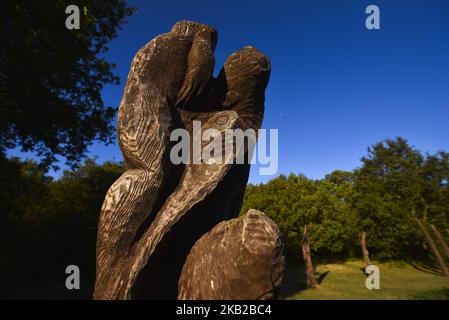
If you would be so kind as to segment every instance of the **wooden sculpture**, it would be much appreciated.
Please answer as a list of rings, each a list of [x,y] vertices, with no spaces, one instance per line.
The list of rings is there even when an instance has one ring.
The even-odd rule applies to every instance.
[[[177,128],[185,129],[192,135],[194,121],[201,121],[201,132],[214,127],[221,133],[228,129],[260,129],[264,108],[264,93],[269,79],[270,69],[269,59],[255,48],[245,47],[229,57],[217,78],[213,78],[214,52],[217,41],[217,32],[211,27],[194,22],[183,21],[175,24],[170,32],[158,36],[138,51],[132,62],[118,115],[117,134],[127,171],[108,189],[101,211],[97,240],[95,299],[177,299],[179,279],[190,250],[202,236],[209,232],[208,242],[218,241],[211,236],[216,229],[235,226],[233,220],[239,213],[249,173],[249,161],[239,165],[232,161],[237,155],[237,148],[221,163],[196,163],[174,164],[170,157],[171,142],[170,135]],[[265,228],[255,228],[249,251],[248,261],[254,259],[254,266],[258,266],[264,292],[255,292],[250,295],[227,291],[226,298],[250,297],[273,298],[282,277],[283,264],[282,247],[277,226],[260,212],[241,219],[240,224],[257,216]],[[210,299],[223,297],[204,293],[193,296],[182,293],[179,298],[196,298]],[[215,254],[202,247],[191,254]],[[232,249],[228,258],[233,259],[240,254]],[[223,271],[221,285],[225,286],[227,269]],[[233,147],[233,139],[223,144]],[[184,271],[184,281],[191,271]],[[196,264],[191,258],[189,268]],[[248,275],[242,270],[242,280]],[[251,153],[250,147],[241,152]],[[245,245],[244,239],[235,239]],[[258,247],[265,249],[258,254]]]

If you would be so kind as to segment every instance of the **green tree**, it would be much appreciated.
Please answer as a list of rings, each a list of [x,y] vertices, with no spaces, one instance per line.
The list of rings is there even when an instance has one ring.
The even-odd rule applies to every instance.
[[[316,183],[319,187],[314,195],[314,200],[310,209],[317,213],[310,219],[312,224],[309,224],[312,245],[318,257],[329,259],[342,258],[353,256],[357,241],[358,232],[355,232],[358,222],[358,217],[353,207],[354,188],[353,181],[353,173],[345,171],[335,171]]]
[[[301,243],[304,226],[308,225],[312,251],[316,257],[328,259],[332,258],[345,257],[353,251],[354,239],[353,229],[356,223],[355,216],[351,210],[352,184],[352,174],[348,172],[337,171],[329,175],[321,181],[315,181],[308,179],[304,176],[291,174],[287,177],[281,176],[268,182],[257,186],[249,185],[246,192],[242,212],[246,212],[250,208],[255,208],[265,213],[276,222],[284,236],[287,254],[293,257],[299,257],[301,253]]]
[[[92,159],[87,159],[77,170],[71,171],[67,170],[60,179],[52,182],[49,187],[48,198],[48,207],[46,210],[49,216],[57,217],[62,220],[78,221],[81,225],[87,225],[96,229],[99,214],[106,192],[113,183],[124,171],[122,163],[106,162],[99,165]],[[30,214],[27,219],[34,219]]]
[[[443,151],[439,151],[434,155],[427,154],[422,168],[424,181],[423,192],[423,200],[425,204],[423,217],[423,221],[434,224],[443,230],[449,228],[449,153]]]
[[[46,173],[35,163],[28,160],[22,161],[16,157],[9,159],[0,153],[0,185],[0,234],[5,232],[14,224],[20,223],[23,217],[29,212],[37,209],[40,205],[48,192],[48,186],[52,179],[44,174]]]
[[[67,15],[64,9],[73,2],[62,0],[55,1],[3,1],[0,19],[0,116],[0,153],[10,148],[20,147],[24,151],[34,151],[42,160],[42,164],[48,165],[54,162],[58,154],[64,156],[69,164],[74,164],[82,158],[88,145],[96,139],[107,143],[111,141],[113,130],[112,121],[116,108],[105,106],[100,93],[105,84],[117,84],[118,78],[111,72],[114,66],[103,57],[108,48],[107,43],[116,36],[117,30],[133,11],[123,0],[82,0],[77,2],[81,12],[80,30],[69,30],[64,26]]]
[[[415,256],[420,250],[421,237],[414,218],[419,216],[424,212],[425,204],[422,196],[423,186],[423,180],[422,167],[424,159],[420,152],[409,145],[407,141],[401,138],[378,143],[368,148],[368,155],[362,158],[362,167],[356,170],[355,181],[356,198],[355,205],[359,216],[360,228],[367,232],[367,245],[371,253],[376,257],[381,259],[400,258]]]
[[[11,181],[6,185],[0,185],[1,198],[8,200],[8,206],[1,206],[0,218],[9,221],[8,226],[1,224],[0,241],[0,267],[10,275],[2,284],[0,295],[7,294],[1,290],[11,291],[16,281],[21,283],[29,281],[35,286],[45,286],[60,280],[59,274],[70,264],[77,264],[83,271],[83,290],[76,297],[90,298],[95,274],[95,248],[97,227],[100,209],[107,191],[112,184],[124,171],[122,163],[106,162],[98,166],[94,160],[88,159],[80,167],[73,171],[65,171],[63,177],[57,180],[53,180],[47,176],[41,168],[31,161],[21,161],[17,159],[6,159],[6,169],[10,175]],[[48,293],[54,298],[65,288],[61,286]]]

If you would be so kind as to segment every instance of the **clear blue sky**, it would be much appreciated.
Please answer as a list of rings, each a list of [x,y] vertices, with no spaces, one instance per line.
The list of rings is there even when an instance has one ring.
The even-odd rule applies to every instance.
[[[132,58],[136,51],[158,34],[169,31],[173,23],[179,20],[194,20],[214,26],[220,34],[216,53],[216,73],[220,69],[227,56],[245,45],[255,46],[271,58],[272,72],[266,95],[266,109],[263,128],[279,128],[279,173],[301,172],[311,178],[320,178],[336,169],[351,170],[360,165],[360,160],[369,145],[387,138],[401,136],[409,140],[411,144],[423,151],[449,150],[449,0],[419,0],[359,1],[353,0],[273,1],[189,1],[130,1],[138,9],[111,44],[108,59],[117,64],[116,72],[121,78],[121,85],[104,88],[103,95],[106,104],[118,106]],[[89,150],[89,156],[97,156],[100,162],[111,159],[120,160],[121,156],[117,144],[106,147],[95,143]],[[377,4],[381,11],[381,30],[366,30],[365,25],[365,8],[370,4]],[[274,176],[259,176],[257,168],[252,168],[250,182],[265,182]]]

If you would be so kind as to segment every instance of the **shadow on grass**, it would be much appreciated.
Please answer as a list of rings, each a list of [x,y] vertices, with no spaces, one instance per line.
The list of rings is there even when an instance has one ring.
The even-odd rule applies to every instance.
[[[364,275],[366,278],[368,276],[365,271],[366,269],[364,266],[363,268],[359,268],[359,269]]]
[[[410,265],[414,268],[420,271],[435,275],[442,276],[442,273],[440,269],[432,265],[428,262],[422,262],[414,261],[410,261]]]
[[[34,264],[24,266],[16,265],[12,268],[0,267],[0,277],[1,281],[0,288],[0,300],[88,300],[92,299],[94,279],[89,272],[84,270],[88,270],[88,266],[80,264],[81,275],[80,280],[80,290],[68,290],[65,285],[65,281],[68,275],[65,272],[66,263],[59,263],[56,268],[50,264],[45,264],[38,262]]]
[[[406,261],[406,263],[414,268],[419,271],[434,275],[441,276],[442,276],[442,273],[440,269],[434,265],[434,263],[429,261],[423,262],[425,261],[417,261],[409,260],[411,261]],[[365,276],[365,277],[369,276],[366,273],[366,269],[364,266],[363,268],[359,268],[359,269]]]
[[[431,290],[415,294],[410,297],[411,299],[420,300],[449,300],[449,288],[441,288],[443,289]]]
[[[279,295],[279,299],[285,299],[303,290],[307,289],[307,279],[304,266],[302,263],[295,261],[287,262],[285,268],[284,277],[283,281]]]
[[[318,276],[317,280],[318,284],[320,284],[321,286],[321,284],[327,276],[328,275],[330,271],[327,271],[322,273]]]
[[[291,262],[287,262],[284,275],[284,279],[280,290],[279,299],[286,299],[291,296],[307,289],[307,277],[305,267],[303,263],[296,261]],[[315,273],[317,276],[317,281],[319,285],[325,280],[330,271],[327,271],[319,274]]]

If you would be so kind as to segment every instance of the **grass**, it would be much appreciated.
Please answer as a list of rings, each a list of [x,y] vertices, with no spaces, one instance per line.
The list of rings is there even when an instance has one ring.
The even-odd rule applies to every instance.
[[[283,286],[280,297],[286,299],[317,300],[323,299],[328,300],[362,300],[369,299],[388,300],[405,299],[436,300],[449,300],[449,278],[442,277],[437,270],[404,264],[392,263],[376,264],[380,269],[380,290],[368,290],[365,286],[364,264],[360,261],[349,261],[344,263],[319,265],[316,269],[316,274],[320,284],[315,290],[306,288],[304,272],[301,265],[288,265]]]
[[[444,288],[442,289],[432,290],[420,293],[413,295],[413,299],[422,300],[449,300],[449,288]]]

